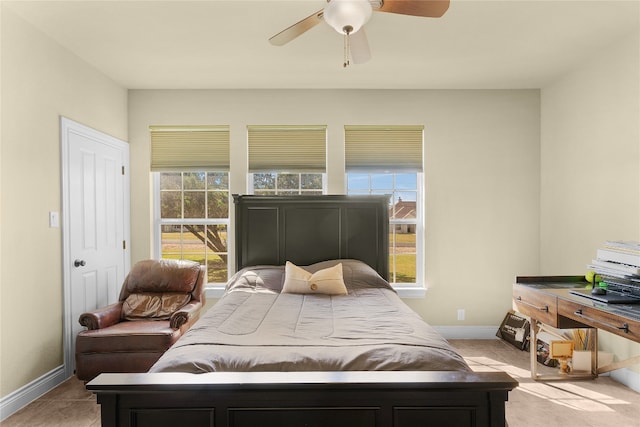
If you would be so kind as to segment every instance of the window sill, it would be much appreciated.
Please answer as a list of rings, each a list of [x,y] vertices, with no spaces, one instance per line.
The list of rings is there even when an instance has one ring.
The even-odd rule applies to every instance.
[[[394,288],[398,294],[402,298],[423,298],[426,294],[426,290],[424,287],[416,286],[394,286]],[[209,300],[209,298],[217,299],[221,298],[224,293],[225,285],[213,285],[206,288],[206,296]]]
[[[423,298],[426,294],[426,289],[422,286],[415,286],[417,285],[409,286],[400,286],[396,285],[393,287],[401,298],[408,298],[406,299],[415,298]]]
[[[224,293],[225,287],[225,285],[211,285],[206,287],[206,298],[208,299],[212,298],[213,299],[218,299],[222,297]]]

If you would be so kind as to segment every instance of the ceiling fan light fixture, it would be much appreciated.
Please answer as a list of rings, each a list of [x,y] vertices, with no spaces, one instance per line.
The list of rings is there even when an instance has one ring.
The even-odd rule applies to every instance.
[[[372,14],[372,7],[369,0],[331,0],[325,8],[323,16],[325,21],[339,33],[342,34],[348,33],[349,34],[357,32],[370,18]]]

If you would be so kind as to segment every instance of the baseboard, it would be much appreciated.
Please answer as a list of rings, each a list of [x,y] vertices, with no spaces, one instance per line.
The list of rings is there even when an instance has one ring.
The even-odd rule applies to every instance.
[[[497,339],[496,334],[500,326],[496,325],[497,326],[433,326],[435,330],[447,339]]]
[[[0,422],[4,420],[16,412],[68,379],[65,373],[64,366],[59,366],[28,384],[0,399]]]

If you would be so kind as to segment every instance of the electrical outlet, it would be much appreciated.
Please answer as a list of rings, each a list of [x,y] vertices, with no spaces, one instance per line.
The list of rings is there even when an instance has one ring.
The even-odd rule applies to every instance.
[[[461,321],[464,320],[465,320],[465,309],[458,309],[457,312],[457,320]]]

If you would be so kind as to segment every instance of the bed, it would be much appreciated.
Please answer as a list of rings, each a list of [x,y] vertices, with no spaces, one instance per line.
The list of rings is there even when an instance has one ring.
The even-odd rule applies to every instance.
[[[236,273],[229,281],[224,295],[146,374],[102,374],[86,385],[96,395],[102,411],[102,426],[329,426],[505,426],[504,406],[510,392],[518,383],[504,372],[472,372],[453,347],[404,303],[388,284],[388,200],[387,196],[235,196]]]

